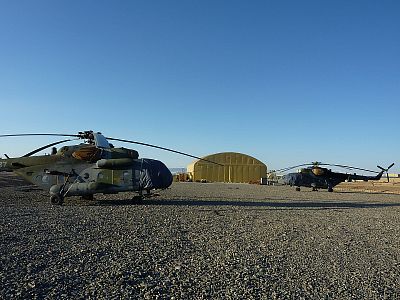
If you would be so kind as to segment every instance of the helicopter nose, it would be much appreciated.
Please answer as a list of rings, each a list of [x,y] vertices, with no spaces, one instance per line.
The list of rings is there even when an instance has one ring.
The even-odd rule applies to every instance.
[[[141,179],[141,186],[144,188],[165,189],[169,187],[172,183],[173,177],[170,171],[165,164],[160,161],[151,159],[144,159],[144,163],[146,172],[142,172],[143,176]]]
[[[283,180],[285,184],[290,185],[292,186],[300,184],[299,183],[299,178],[298,174],[287,174],[283,176]]]

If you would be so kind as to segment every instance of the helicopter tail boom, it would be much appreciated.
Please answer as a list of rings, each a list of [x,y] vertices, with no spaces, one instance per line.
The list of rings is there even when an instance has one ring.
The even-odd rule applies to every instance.
[[[376,175],[378,176],[375,176],[373,180],[380,180],[382,176],[385,171],[383,170]]]
[[[375,176],[369,176],[359,175],[353,174],[355,175],[349,175],[349,177],[348,178],[352,180],[364,180],[362,181],[376,180],[374,181],[380,180],[385,172],[387,173],[387,179],[389,183],[389,178],[388,171],[394,164],[393,162],[391,165],[386,168],[386,169],[380,166],[377,166],[377,167],[382,170]]]

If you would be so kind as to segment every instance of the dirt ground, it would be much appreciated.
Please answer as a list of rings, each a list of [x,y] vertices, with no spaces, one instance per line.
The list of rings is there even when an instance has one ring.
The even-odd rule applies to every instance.
[[[77,197],[66,198],[63,207],[50,204],[48,192],[39,190],[11,174],[2,173],[0,179],[0,299],[400,299],[400,198],[397,184],[346,183],[337,187],[332,194],[323,189],[316,192],[304,187],[299,193],[289,186],[268,186],[252,184],[198,183],[174,182],[169,189],[157,192],[158,196],[144,200],[141,204],[131,200],[134,193],[123,193],[112,195],[96,195],[93,201],[82,200]]]
[[[377,193],[385,193],[400,194],[400,181],[392,182],[375,181],[370,181],[368,182],[345,182],[340,184],[335,187],[335,190],[342,191],[366,192]]]

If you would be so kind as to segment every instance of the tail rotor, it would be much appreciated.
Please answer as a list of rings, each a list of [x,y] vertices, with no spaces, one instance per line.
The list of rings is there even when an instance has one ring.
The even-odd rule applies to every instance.
[[[378,165],[377,167],[383,171],[381,172],[386,172],[387,178],[387,182],[389,182],[389,174],[388,172],[390,168],[394,166],[394,163],[391,164],[391,165],[386,168],[386,169]]]

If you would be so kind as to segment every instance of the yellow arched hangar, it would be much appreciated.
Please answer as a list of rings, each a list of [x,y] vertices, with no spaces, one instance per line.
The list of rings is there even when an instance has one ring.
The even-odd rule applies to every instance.
[[[267,170],[267,166],[263,163],[255,158],[244,154],[232,152],[223,152],[209,155],[202,158],[222,165],[218,165],[204,160],[196,160],[187,166],[187,171],[191,180],[194,181],[221,182],[242,183],[259,182],[262,177],[266,177]]]

